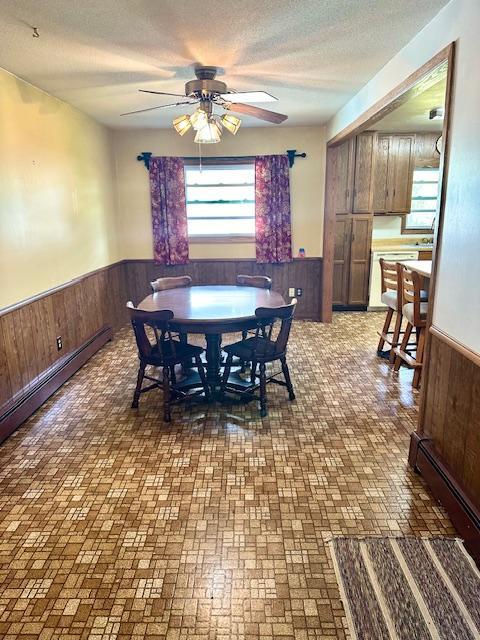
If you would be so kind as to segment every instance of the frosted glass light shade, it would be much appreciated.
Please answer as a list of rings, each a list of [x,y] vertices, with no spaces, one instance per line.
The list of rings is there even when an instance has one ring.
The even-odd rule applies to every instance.
[[[197,131],[194,142],[204,144],[212,144],[220,142],[221,136],[220,129],[218,125],[214,120],[210,120],[207,125]]]
[[[208,117],[206,113],[201,109],[197,109],[190,117],[190,121],[194,129],[197,131],[204,127],[208,124]]]
[[[190,117],[186,115],[182,115],[173,120],[173,126],[177,133],[182,136],[193,126],[190,120]]]
[[[234,135],[236,134],[241,124],[241,120],[233,115],[231,114],[225,114],[221,117],[221,121],[223,125],[228,131]]]

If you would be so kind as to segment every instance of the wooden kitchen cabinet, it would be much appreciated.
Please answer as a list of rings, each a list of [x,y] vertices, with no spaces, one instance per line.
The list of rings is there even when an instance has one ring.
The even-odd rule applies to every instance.
[[[335,230],[333,289],[333,303],[337,308],[360,307],[366,307],[368,303],[372,225],[372,217],[352,214],[348,216],[337,216]]]
[[[394,214],[409,213],[410,207],[414,162],[415,140],[415,134],[379,134],[377,141],[376,148],[375,171],[373,183],[373,209],[376,214]]]
[[[333,285],[333,305],[344,306],[348,304],[349,256],[350,252],[351,232],[351,218],[346,216],[337,216],[335,225],[334,248]]]
[[[336,215],[361,214],[373,213],[373,188],[376,142],[377,133],[373,132],[365,132],[348,141],[336,148],[334,209]]]
[[[374,178],[375,156],[377,141],[377,134],[373,132],[368,132],[360,134],[356,138],[353,202],[352,214],[364,214],[373,212],[373,184]]]
[[[369,293],[370,261],[373,217],[353,217],[351,223],[351,239],[349,267],[348,305],[355,306],[367,306]]]
[[[342,215],[350,213],[352,209],[354,176],[355,150],[355,138],[353,138],[335,148],[334,181],[334,210],[336,215]]]

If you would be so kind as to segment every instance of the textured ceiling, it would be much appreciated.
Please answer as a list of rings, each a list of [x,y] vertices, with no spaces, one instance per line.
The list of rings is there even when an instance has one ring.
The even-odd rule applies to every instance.
[[[446,4],[445,0],[280,0],[103,0],[2,0],[0,4],[0,66],[63,99],[108,125],[116,127],[170,127],[173,115],[182,113],[182,107],[120,118],[119,113],[170,102],[169,98],[138,94],[137,88],[183,93],[184,82],[193,77],[192,66],[196,63],[219,66],[224,69],[223,79],[234,90],[266,90],[280,98],[273,108],[288,115],[287,125],[323,124],[353,95]],[[245,116],[244,126],[266,124]],[[32,38],[31,25],[39,28],[40,38]]]
[[[428,116],[431,109],[444,106],[446,90],[446,72],[443,79],[426,90],[407,101],[394,111],[375,124],[374,129],[379,131],[388,132],[418,132],[422,131],[441,132],[443,127],[443,120],[430,120]]]

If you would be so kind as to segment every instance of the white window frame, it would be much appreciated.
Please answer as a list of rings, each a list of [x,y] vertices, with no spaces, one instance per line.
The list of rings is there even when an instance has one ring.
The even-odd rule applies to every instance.
[[[403,219],[402,232],[407,233],[429,233],[434,229],[432,229],[438,209],[438,199],[440,196],[440,191],[441,175],[438,167],[418,167],[414,169],[413,177],[414,178],[416,171],[436,170],[438,173],[438,180],[429,182],[427,181],[421,181],[422,184],[438,184],[437,197],[411,197],[411,213],[417,212],[422,210],[412,210],[416,200],[420,201],[430,200],[435,204],[434,208],[424,211],[429,213],[433,213],[433,222],[424,226],[412,225],[414,224],[409,225],[409,214],[405,215]],[[413,178],[412,186],[412,194],[413,192],[413,186],[415,183]]]
[[[255,231],[251,233],[228,233],[202,234],[189,234],[189,242],[198,244],[219,243],[255,243]],[[248,184],[254,186],[254,168],[255,166],[254,159],[246,158],[228,158],[224,159],[206,158],[202,160],[202,167],[206,170],[215,167],[242,166],[251,165],[253,173],[253,182]],[[189,167],[198,167],[200,162],[189,160],[185,162],[186,199],[187,197],[187,172]],[[235,219],[235,216],[227,216],[218,220],[231,219]],[[189,202],[187,198],[186,202],[187,208],[187,218],[188,216],[188,208]],[[204,201],[208,203],[214,201]],[[207,217],[199,219],[209,219]]]

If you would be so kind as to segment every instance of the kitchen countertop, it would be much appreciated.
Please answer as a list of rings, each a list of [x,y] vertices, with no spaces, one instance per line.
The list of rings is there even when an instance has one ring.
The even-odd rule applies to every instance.
[[[402,239],[394,238],[396,239],[372,239],[372,251],[429,251],[433,250],[433,243],[428,244],[426,243],[421,243],[417,244],[413,241],[402,242]]]

